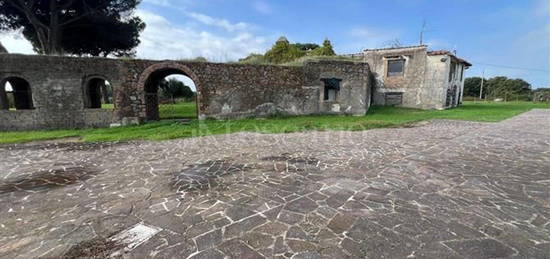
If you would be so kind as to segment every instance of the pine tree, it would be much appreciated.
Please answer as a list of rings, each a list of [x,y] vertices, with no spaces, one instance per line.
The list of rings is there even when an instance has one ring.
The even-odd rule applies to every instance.
[[[331,43],[329,39],[325,39],[323,43],[323,46],[312,51],[311,54],[313,56],[335,56],[336,54]]]

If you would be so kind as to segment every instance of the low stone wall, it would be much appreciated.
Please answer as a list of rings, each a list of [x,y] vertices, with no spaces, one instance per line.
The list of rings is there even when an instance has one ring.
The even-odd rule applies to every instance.
[[[60,113],[53,113],[35,109],[33,110],[14,110],[10,111],[0,110],[0,131],[32,130],[39,129],[63,129],[78,128],[101,127],[107,127],[111,124],[112,118],[112,110],[93,109],[76,111],[71,111]]]
[[[37,112],[33,110],[11,111],[0,110],[0,130],[5,131],[22,130],[33,129],[37,128],[35,124],[37,116]]]

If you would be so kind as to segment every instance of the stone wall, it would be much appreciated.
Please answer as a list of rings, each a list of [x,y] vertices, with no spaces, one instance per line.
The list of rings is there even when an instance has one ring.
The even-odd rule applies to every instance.
[[[311,62],[299,67],[233,64],[225,64],[202,62],[133,60],[24,55],[0,54],[0,85],[4,85],[5,79],[13,77],[21,78],[30,83],[34,110],[0,111],[0,130],[60,128],[104,127],[110,124],[129,124],[138,123],[158,118],[158,100],[155,95],[156,91],[156,82],[168,75],[181,74],[190,77],[194,82],[197,88],[198,115],[200,119],[209,118],[221,119],[266,116],[277,114],[295,115],[318,114],[322,113],[364,115],[370,104],[369,66],[365,63],[331,61]],[[87,102],[86,83],[93,78],[101,78],[109,81],[113,89],[114,111],[86,108]],[[342,86],[337,99],[329,103],[322,100],[321,95],[324,85],[321,79],[334,77],[342,80]]]
[[[0,53],[8,53],[7,49],[3,46],[1,42],[0,43]]]
[[[425,108],[445,109],[446,93],[448,87],[448,83],[449,65],[448,61],[442,61],[443,56],[428,56],[428,62],[425,81],[427,86],[441,86],[439,87],[427,87],[421,91],[426,103],[433,103],[433,107],[427,107]]]
[[[363,115],[367,112],[371,102],[371,98],[370,69],[368,64],[363,62],[322,61],[316,61],[305,64],[306,77],[306,87],[313,90],[312,95],[318,97],[318,112],[325,114],[336,114]],[[333,101],[326,101],[321,98],[324,90],[324,85],[321,80],[326,78],[335,78],[342,79],[341,84],[341,88],[335,100]]]
[[[0,54],[0,84],[3,88],[6,78],[15,77],[24,79],[30,84],[34,109],[30,110],[0,110],[0,130],[16,130],[93,127],[104,127],[110,124],[112,111],[107,110],[89,111],[84,107],[84,84],[89,77],[100,76],[106,78],[114,85],[118,84],[120,65],[116,60],[95,58],[75,58],[29,55]]]

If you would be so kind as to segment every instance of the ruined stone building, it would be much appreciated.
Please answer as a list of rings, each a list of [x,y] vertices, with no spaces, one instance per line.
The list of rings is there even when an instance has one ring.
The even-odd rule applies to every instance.
[[[0,131],[17,130],[95,127],[135,124],[159,119],[159,100],[158,91],[160,82],[169,75],[184,75],[192,79],[197,89],[197,115],[199,119],[212,118],[219,119],[268,116],[276,114],[293,115],[326,114],[349,115],[365,115],[372,103],[379,105],[391,105],[427,109],[442,109],[456,106],[461,103],[463,89],[464,71],[471,65],[449,52],[443,51],[429,52],[425,46],[402,48],[366,50],[361,54],[363,61],[310,61],[301,66],[254,65],[182,61],[161,61],[134,59],[85,58],[37,55],[0,54]],[[106,84],[112,87],[114,110],[101,109]]]
[[[472,65],[449,51],[429,51],[426,45],[419,46],[365,50],[360,55],[370,66],[373,78],[373,105],[391,105],[414,108],[427,109],[444,109],[458,106],[462,101],[464,87],[465,71]]]
[[[368,77],[370,73],[368,64],[360,62],[322,61],[309,62],[302,66],[251,65],[184,61],[161,61],[130,59],[86,58],[36,55],[0,54],[0,130],[22,130],[35,129],[97,127],[132,124],[159,119],[159,104],[158,89],[160,81],[170,75],[184,75],[192,79],[197,89],[197,107],[199,119],[212,118],[220,119],[267,116],[275,114],[302,115],[315,114],[335,114],[364,115],[369,107],[371,95]],[[106,81],[112,87],[114,110],[101,109],[102,96],[99,89]]]

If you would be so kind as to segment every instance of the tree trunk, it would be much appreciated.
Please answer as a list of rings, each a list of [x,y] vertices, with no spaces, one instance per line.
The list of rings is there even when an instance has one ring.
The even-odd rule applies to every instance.
[[[56,0],[50,0],[50,20],[48,40],[48,52],[50,52],[45,54],[49,54],[58,55],[62,54],[60,47],[61,29],[59,23],[59,15],[58,8]]]

